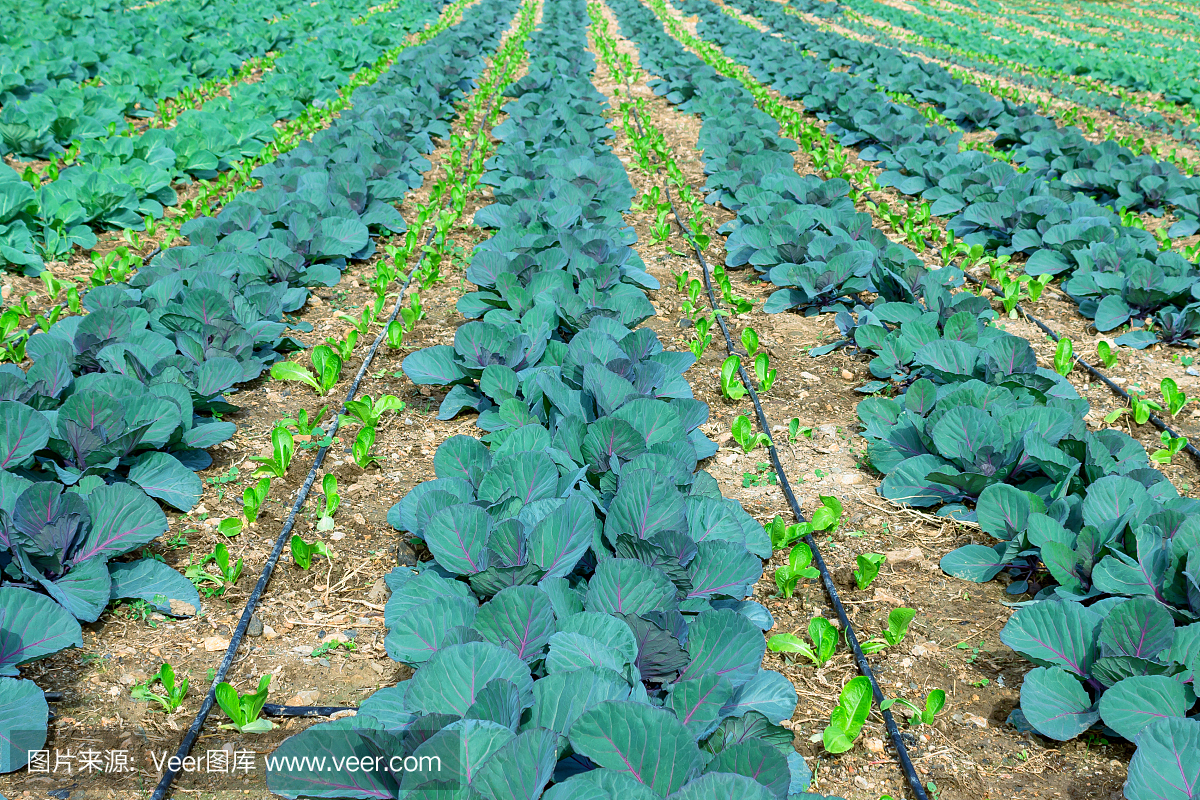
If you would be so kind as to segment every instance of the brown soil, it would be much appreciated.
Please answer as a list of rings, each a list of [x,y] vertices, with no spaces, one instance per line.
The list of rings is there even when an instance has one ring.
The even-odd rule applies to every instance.
[[[879,476],[863,468],[853,388],[870,379],[864,360],[839,351],[814,361],[806,356],[811,347],[836,335],[830,316],[764,315],[758,309],[730,320],[735,341],[744,327],[754,327],[780,376],[763,401],[787,476],[808,515],[826,494],[840,497],[846,507],[842,526],[818,539],[860,639],[878,634],[891,607],[908,606],[919,612],[903,644],[870,658],[885,694],[919,701],[934,687],[947,691],[947,707],[932,727],[902,728],[922,780],[933,782],[944,800],[991,798],[1117,798],[1132,748],[1096,738],[1062,744],[1019,733],[1005,722],[1029,664],[1000,644],[997,634],[1010,613],[1000,581],[978,586],[946,577],[936,566],[941,554],[982,536],[973,528],[895,506],[876,495]],[[442,393],[414,386],[399,368],[404,355],[422,347],[450,343],[463,318],[453,305],[470,287],[461,279],[462,260],[454,262],[441,283],[419,291],[427,317],[415,325],[399,351],[381,347],[358,395],[395,394],[408,406],[381,421],[375,449],[383,464],[363,471],[348,456],[356,425],[344,427],[324,469],[337,475],[342,501],[332,533],[314,530],[322,499],[315,490],[297,520],[295,534],[326,542],[335,556],[303,572],[285,552],[258,612],[265,634],[246,640],[226,680],[249,691],[261,674],[272,674],[271,702],[355,706],[374,691],[411,675],[383,652],[383,575],[414,552],[385,521],[388,508],[419,482],[433,478],[432,458],[438,444],[454,434],[479,435],[471,415],[445,422],[435,419]],[[240,495],[276,422],[304,408],[311,413],[343,396],[377,328],[361,340],[331,395],[317,398],[307,387],[258,379],[234,395],[238,435],[214,450],[201,504],[189,515],[170,514],[170,531],[150,548],[178,570],[223,542],[246,563],[243,578],[222,596],[205,599],[201,616],[177,621],[120,607],[86,629],[84,647],[29,666],[22,675],[63,694],[49,747],[75,732],[109,725],[141,730],[155,747],[172,751],[203,698],[207,670],[218,662],[316,450],[299,449],[285,480],[275,481],[257,524],[230,541],[215,533],[218,520],[240,513]],[[841,687],[857,672],[844,648],[820,670],[769,652],[763,665],[789,676],[802,699],[791,721],[796,746],[817,776],[812,789],[856,800],[909,796],[878,712],[874,711],[858,744],[848,753],[831,757],[818,742]],[[751,411],[748,402],[732,403],[720,395],[718,372],[726,352],[718,340],[687,374],[697,398],[709,403],[713,413],[703,429],[721,448],[703,467],[759,521],[791,516],[778,485],[744,486],[744,475],[765,475],[766,450],[743,453],[728,435],[732,418]],[[673,273],[698,269],[677,229],[666,243],[653,244],[650,212],[630,212],[625,219],[638,232],[637,250],[663,288],[649,294],[659,314],[647,322],[668,349],[685,350],[695,334],[681,323]],[[299,316],[315,329],[299,337],[311,345],[350,328],[337,314],[355,315],[374,298],[366,284],[373,261],[346,272],[339,286],[318,291]],[[704,183],[696,117],[682,114],[647,89],[643,73],[631,93],[647,103],[648,121],[664,133],[689,186],[698,193]],[[814,614],[834,617],[820,586],[808,582],[791,600],[779,597],[771,576],[783,557],[776,554],[753,594],[775,614],[775,632],[803,631]],[[151,711],[128,692],[166,661],[193,684],[181,711],[168,715]],[[1114,375],[1144,385],[1170,374],[1185,392],[1200,394],[1200,382],[1156,349],[1139,354],[1123,351]],[[1078,353],[1093,354],[1095,339],[1069,302],[1050,289],[1031,309],[1075,341]],[[487,187],[473,193],[451,237],[466,252],[490,234],[469,224],[476,210],[491,201]],[[639,168],[631,144],[614,113],[614,150],[626,165],[639,196],[659,181]],[[850,575],[857,554],[888,553],[888,562],[870,588],[859,591]],[[22,773],[0,777],[0,792],[40,796],[57,785]],[[400,209],[407,219],[426,198],[449,148],[441,142],[424,185]],[[1023,319],[1003,323],[1031,341],[1045,365],[1051,363],[1054,349]],[[628,94],[601,62],[594,81],[615,109]],[[1094,403],[1094,426],[1113,405],[1104,390],[1085,389],[1078,369],[1071,377]],[[1200,475],[1179,457],[1166,474],[1189,493]],[[742,272],[734,277],[736,291],[760,303],[770,289]],[[336,638],[355,642],[354,652],[338,649],[313,659],[313,649]],[[220,746],[216,710],[197,749]],[[813,433],[788,442],[786,423],[794,417]],[[711,264],[723,263],[722,237],[715,237],[706,254]],[[638,58],[604,9],[620,51]],[[1200,427],[1188,408],[1176,422],[1194,436]],[[733,218],[728,210],[707,208],[715,226]],[[1135,428],[1134,434],[1150,448],[1158,442],[1150,431]],[[301,730],[310,720],[283,721],[283,734]],[[813,172],[808,156],[797,152],[797,170]],[[184,782],[179,789],[190,794],[204,787]]]

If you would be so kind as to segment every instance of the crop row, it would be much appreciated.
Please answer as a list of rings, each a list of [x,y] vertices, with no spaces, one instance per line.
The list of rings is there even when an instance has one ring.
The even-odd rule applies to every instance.
[[[1021,710],[1034,729],[1056,740],[1072,739],[1099,722],[1138,744],[1125,791],[1138,798],[1170,779],[1177,754],[1200,746],[1200,723],[1184,717],[1196,702],[1193,683],[1200,664],[1200,589],[1196,561],[1200,556],[1200,501],[1180,497],[1169,481],[1150,465],[1142,445],[1116,429],[1092,433],[1083,421],[1089,405],[1061,375],[1038,366],[1030,344],[987,323],[993,314],[985,299],[948,290],[962,280],[957,268],[926,271],[912,253],[889,241],[845,198],[846,182],[796,176],[789,152],[795,145],[776,136],[777,122],[757,109],[741,85],[720,78],[662,29],[666,19],[676,37],[684,33],[662,3],[653,4],[659,19],[631,0],[614,3],[625,35],[639,45],[642,64],[658,75],[654,91],[699,116],[710,199],[738,212],[738,220],[723,227],[730,261],[753,264],[770,275],[786,298],[808,297],[811,311],[839,309],[837,290],[819,297],[837,275],[852,285],[845,293],[876,292],[880,300],[837,317],[858,350],[872,356],[871,370],[902,393],[868,398],[858,404],[871,465],[886,475],[879,491],[886,497],[920,507],[941,506],[939,514],[976,521],[995,545],[968,545],[945,556],[942,569],[961,578],[984,582],[1005,569],[1017,579],[1012,589],[1036,594],[1005,626],[1001,640],[1039,666],[1024,681]]]
[[[948,26],[944,23],[888,6],[880,5],[871,10],[871,18],[864,18],[852,11],[847,11],[843,24],[850,29],[870,36],[877,42],[938,59],[948,59],[963,67],[1047,92],[1070,102],[1114,114],[1132,123],[1185,142],[1200,143],[1200,127],[1188,119],[1170,119],[1160,112],[1166,111],[1176,117],[1186,109],[1167,101],[1156,101],[1157,110],[1143,111],[1141,107],[1151,102],[1119,87],[1101,85],[1094,81],[1081,86],[1076,76],[1044,69],[1032,69],[1023,64],[986,51],[986,44],[973,39],[970,50],[942,43],[941,31]],[[901,28],[886,30],[873,21],[873,17]],[[1195,117],[1195,109],[1188,117]]]
[[[743,60],[754,76],[771,83],[785,96],[803,100],[807,111],[830,120],[827,130],[846,144],[861,146],[860,157],[880,161],[884,170],[877,182],[929,201],[929,215],[954,215],[947,227],[967,244],[999,255],[1025,253],[1024,270],[1031,276],[1070,276],[1062,287],[1103,332],[1155,314],[1155,329],[1127,334],[1119,342],[1141,348],[1155,341],[1183,343],[1200,331],[1200,310],[1192,287],[1200,287],[1200,271],[1178,251],[1162,250],[1150,232],[1123,224],[1120,215],[1076,190],[1088,187],[1111,202],[1121,196],[1147,204],[1196,202],[1193,186],[1200,178],[1184,178],[1174,168],[1143,157],[1123,162],[1112,141],[1080,150],[1073,169],[1069,159],[1049,156],[1069,134],[1045,118],[1029,113],[1000,128],[1009,142],[1024,141],[1025,173],[975,150],[959,152],[949,129],[926,122],[914,109],[892,103],[869,81],[848,73],[830,73],[821,59],[806,56],[797,46],[736,22],[707,1],[687,4],[688,9],[701,15],[700,30],[717,41],[728,55]],[[742,4],[814,49],[827,34],[815,32],[770,1]],[[979,91],[967,86],[954,101],[978,114],[1008,115],[1012,103],[980,103]],[[923,63],[916,75],[940,74],[953,81],[940,67]],[[869,53],[873,46],[842,39],[847,49]],[[1078,166],[1086,158],[1097,158],[1089,168]],[[1174,227],[1197,225],[1188,218]],[[1142,175],[1149,169],[1166,175]]]
[[[1003,12],[1004,23],[1013,31],[1026,31],[1039,41],[1045,38],[1062,37],[1080,49],[1095,50],[1132,57],[1134,64],[1144,60],[1159,62],[1180,54],[1174,51],[1181,49],[1181,37],[1165,38],[1160,35],[1122,25],[1115,17],[1091,16],[1091,23],[1080,24],[1067,18],[1055,19],[1031,13],[1020,7],[1008,7],[992,0],[982,0],[976,3],[965,3],[960,0],[945,0],[945,4],[938,10],[974,21],[989,22],[998,19]],[[1169,29],[1178,25],[1178,33],[1190,33],[1185,23],[1163,18],[1155,23]],[[1184,51],[1183,58],[1188,61],[1192,56]]]
[[[244,63],[299,45],[325,28],[331,18],[335,20],[364,10],[363,2],[338,0],[317,6],[267,0],[249,6],[185,8],[169,4],[140,13],[107,15],[91,22],[83,36],[45,37],[44,22],[26,22],[37,30],[17,33],[0,51],[4,64],[0,86],[1,121],[4,125],[0,154],[44,158],[60,153],[73,141],[107,137],[111,126],[124,130],[127,118],[153,117],[157,104],[211,80],[238,72]]]
[[[295,117],[311,104],[329,104],[339,100],[337,89],[354,73],[383,58],[398,38],[424,26],[435,13],[429,0],[409,0],[393,10],[371,16],[363,25],[353,25],[349,19],[323,28],[319,37],[302,42],[274,60],[272,69],[258,82],[233,85],[229,96],[210,99],[202,108],[183,111],[170,129],[151,128],[137,134],[84,139],[74,151],[72,165],[58,170],[55,179],[43,184],[33,175],[28,182],[11,170],[0,171],[0,260],[36,274],[45,260],[67,256],[76,245],[88,250],[96,245],[96,231],[114,227],[143,230],[147,221],[163,217],[163,207],[178,203],[175,185],[181,180],[212,177],[242,159],[256,155],[278,137],[275,121]],[[34,137],[43,137],[58,124],[52,119],[24,127]]]
[[[78,620],[94,621],[112,598],[139,597],[165,613],[192,614],[200,607],[195,588],[181,575],[155,559],[116,561],[165,532],[167,519],[153,497],[186,512],[202,493],[197,471],[212,463],[206,449],[230,437],[235,425],[218,417],[234,409],[223,393],[260,375],[264,367],[299,346],[288,337],[283,314],[304,304],[309,286],[336,283],[347,260],[372,255],[377,237],[406,229],[392,204],[421,182],[434,136],[445,138],[455,105],[483,66],[477,44],[492,37],[506,10],[491,2],[476,9],[469,18],[426,43],[403,52],[375,86],[358,88],[337,123],[262,174],[263,188],[239,197],[215,217],[190,222],[191,244],[165,250],[126,285],[99,287],[84,296],[88,315],[67,318],[29,339],[30,372],[5,366],[0,483],[0,565],[5,570],[0,609],[4,630],[0,670],[15,677],[17,665],[81,643]],[[0,678],[0,708],[21,710],[0,716],[6,730],[45,730],[46,707],[35,684]],[[6,772],[22,763],[3,763]]]
[[[990,20],[970,19],[962,14],[955,14],[953,24],[940,26],[936,37],[950,44],[970,49],[986,48],[986,52],[1032,66],[1044,66],[1070,74],[1087,75],[1127,89],[1161,93],[1168,100],[1178,103],[1196,105],[1200,100],[1195,77],[1200,76],[1200,64],[1186,52],[1174,53],[1170,63],[1130,53],[1121,53],[1108,50],[1083,48],[1047,39],[1038,39],[1034,48],[1025,39],[1004,31],[1003,23],[989,21],[1002,17],[990,16]],[[849,0],[846,5],[865,14],[882,15],[881,4],[870,0]]]
[[[494,130],[502,141],[483,180],[494,187],[495,203],[478,211],[475,223],[498,229],[476,252],[466,275],[479,289],[458,302],[469,321],[457,330],[454,346],[430,347],[406,357],[403,370],[418,384],[451,385],[438,416],[476,410],[483,439],[456,435],[439,446],[434,461],[437,479],[416,486],[388,515],[395,526],[421,537],[434,560],[387,576],[393,592],[385,611],[388,653],[417,670],[412,679],[369,697],[355,718],[316,726],[286,742],[276,755],[306,753],[318,746],[341,755],[402,752],[416,756],[453,755],[463,786],[488,798],[529,797],[568,797],[782,797],[801,791],[810,776],[778,721],[790,717],[797,696],[785,677],[760,669],[770,615],[746,597],[772,547],[764,531],[737,503],[722,498],[713,479],[695,466],[717,448],[696,429],[709,414],[682,376],[694,358],[665,351],[651,330],[632,327],[654,313],[642,290],[658,285],[642,268],[622,219],[634,192],[622,165],[609,148],[602,99],[588,79],[595,62],[585,47],[582,0],[556,0],[546,5],[541,29],[531,40],[529,74],[509,89],[508,120]],[[292,797],[314,789],[339,797],[347,775],[270,775],[271,790]],[[370,776],[372,792],[416,789],[435,776],[408,772]]]

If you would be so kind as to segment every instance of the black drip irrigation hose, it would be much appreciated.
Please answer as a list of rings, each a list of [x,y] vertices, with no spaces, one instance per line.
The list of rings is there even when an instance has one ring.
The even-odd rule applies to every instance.
[[[306,500],[325,457],[332,445],[325,445],[320,448],[309,471],[255,586],[245,606],[226,653],[214,676],[212,683],[196,716],[186,732],[173,760],[168,760],[167,764],[181,764],[189,753],[215,703],[215,689],[225,678],[256,609],[295,523],[298,513]],[[404,295],[420,263],[419,261],[401,287],[394,309],[373,343],[351,385],[339,413],[335,415],[326,435],[330,438],[335,436],[342,417],[346,412],[346,404],[354,399],[360,383],[386,335],[387,326],[398,316]],[[150,800],[163,800],[180,769],[167,767]]]
[[[272,704],[264,704],[261,710],[262,714],[273,717],[328,717],[346,711],[358,711],[355,707],[292,706]],[[57,691],[48,691],[43,693],[45,700],[49,703],[60,703],[64,701],[64,693]]]
[[[1073,355],[1074,362],[1083,367],[1094,377],[1104,384],[1118,396],[1128,403],[1133,402],[1130,395],[1101,371],[1077,355]],[[1026,310],[1019,302],[1015,308],[1020,314],[1039,328],[1057,344],[1062,336]],[[1180,438],[1180,434],[1167,425],[1162,419],[1150,412],[1149,422],[1157,428],[1174,438]],[[985,287],[998,297],[1002,297],[1003,293],[1000,288],[963,271],[966,278],[977,285]],[[1200,450],[1189,442],[1184,445],[1184,449],[1200,468]]]
[[[802,538],[811,550],[825,589],[841,624],[859,670],[871,683],[874,703],[881,704],[885,699],[866,657],[862,651],[852,624],[841,601],[829,569],[813,536],[810,532]],[[898,756],[903,772],[917,800],[929,800],[915,768],[894,718],[890,710],[882,710],[885,726]],[[712,307],[716,312],[718,306],[707,263],[671,198],[669,189],[664,186],[665,194],[677,223],[684,236],[689,242],[703,275],[706,291]],[[795,518],[800,522],[805,521],[801,508],[792,490],[772,439],[767,448],[782,491]],[[738,374],[754,406],[760,428],[770,436],[771,428],[753,385],[739,358]],[[739,356],[721,314],[716,314],[716,319],[726,342],[727,352]]]
[[[850,646],[860,672],[871,684],[874,703],[881,704],[885,699],[858,640],[817,542],[810,533],[802,537],[810,549],[824,586]],[[797,522],[806,522],[801,508],[793,492],[773,442],[770,425],[753,384],[738,358],[738,374],[752,401],[760,427],[769,437],[768,451],[782,491]],[[903,772],[917,800],[929,800],[890,710],[881,709],[887,731],[896,750]],[[690,232],[687,223],[679,213],[671,197],[669,184],[663,183],[664,194],[682,234],[691,246],[695,257],[701,268],[708,297],[714,312],[719,308],[713,288],[707,262]],[[728,354],[743,355],[737,351],[721,313],[714,314],[725,340]],[[645,136],[639,113],[627,80],[625,80],[627,94],[631,99],[630,107],[640,135]]]
[[[193,746],[215,702],[215,688],[223,681],[249,626],[250,620],[271,576],[298,515],[315,481],[316,476],[331,445],[325,445],[320,448],[247,603],[226,652],[197,715],[185,733],[175,758],[165,763],[181,764]],[[425,259],[423,255],[410,271],[399,291],[394,308],[368,351],[342,404],[341,410],[334,418],[326,435],[329,439],[335,436],[341,419],[346,412],[346,404],[354,399],[358,388],[386,335],[387,328],[399,315],[405,294]],[[322,717],[353,708],[345,707],[264,706],[263,711],[269,714],[272,708],[278,711],[277,716],[298,717]],[[180,770],[168,766],[149,800],[164,800],[166,794]],[[479,140],[478,134],[487,120],[483,117],[462,163],[469,163]],[[437,232],[435,225],[430,231],[425,243],[425,248],[431,244]]]

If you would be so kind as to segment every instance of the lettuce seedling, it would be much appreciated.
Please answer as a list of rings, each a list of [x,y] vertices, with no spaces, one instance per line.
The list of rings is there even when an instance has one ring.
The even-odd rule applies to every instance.
[[[131,692],[131,697],[136,700],[158,703],[166,713],[172,713],[180,707],[188,691],[189,683],[186,677],[177,683],[174,671],[169,663],[162,663],[159,672],[150,677],[146,682],[134,686]],[[164,693],[162,694],[152,691],[150,687],[156,682],[161,683]]]
[[[772,636],[768,642],[768,647],[772,652],[791,653],[798,653],[811,661],[818,667],[824,666],[836,652],[838,637],[838,631],[828,620],[820,616],[816,616],[809,622],[808,631],[812,646],[794,634],[786,633]]]
[[[822,734],[823,745],[828,752],[836,754],[850,750],[861,731],[869,713],[872,703],[872,687],[869,679],[864,676],[857,676],[847,683],[840,694],[838,706],[832,711],[830,723],[824,730]]]
[[[1074,365],[1073,350],[1073,345],[1071,339],[1063,337],[1059,340],[1054,357],[1054,369],[1060,376],[1065,377],[1072,371]]]
[[[771,439],[764,433],[760,432],[754,433],[749,419],[746,415],[738,415],[731,425],[731,433],[736,443],[740,445],[746,454],[760,446],[771,446]]]
[[[883,638],[873,638],[861,644],[861,648],[866,655],[877,653],[890,646],[897,646],[904,638],[910,624],[916,613],[915,609],[901,607],[890,610],[887,620],[887,626],[883,632]]]
[[[253,525],[269,492],[270,484],[270,478],[264,477],[259,480],[255,486],[246,488],[243,492],[243,514],[248,525]]]
[[[1173,417],[1177,416],[1187,404],[1188,398],[1183,392],[1179,390],[1178,386],[1174,380],[1170,378],[1164,378],[1160,384],[1160,390],[1167,405],[1165,410]]]
[[[730,355],[724,361],[721,369],[720,380],[722,393],[731,400],[738,401],[746,396],[747,391],[738,377],[738,369],[740,362],[738,355]]]
[[[807,544],[801,542],[793,546],[789,554],[788,564],[776,569],[774,578],[782,596],[786,598],[792,598],[797,582],[802,578],[812,580],[819,577],[819,571],[810,565],[813,559],[812,551]]]
[[[885,555],[873,553],[866,553],[856,556],[857,567],[852,573],[858,588],[862,590],[868,588],[877,576],[882,565],[886,560]]]
[[[367,469],[377,462],[382,462],[383,458],[370,454],[375,441],[377,431],[372,427],[364,427],[359,432],[355,439],[352,449],[352,454],[355,462],[361,469]]]
[[[327,473],[322,479],[322,490],[325,497],[325,505],[324,512],[317,524],[317,531],[325,531],[332,530],[334,526],[333,516],[340,504],[340,497],[337,491],[337,477],[332,473]]]
[[[305,570],[309,570],[314,555],[322,555],[328,558],[332,558],[331,554],[324,542],[316,541],[309,543],[305,542],[299,535],[293,535],[291,542],[291,552],[295,564]]]
[[[918,707],[911,702],[903,698],[890,698],[883,701],[880,705],[880,710],[886,710],[898,703],[904,705],[914,713],[909,718],[909,724],[915,727],[919,725],[931,725],[936,715],[945,707],[945,691],[940,689],[933,689],[926,698],[923,709]]]
[[[272,430],[272,442],[273,454],[269,456],[251,456],[250,460],[262,463],[254,473],[254,477],[267,476],[283,478],[287,471],[295,449],[294,439],[290,431],[286,427],[278,426]]]
[[[1105,341],[1100,341],[1097,345],[1097,352],[1105,368],[1110,369],[1116,365],[1118,361],[1118,356],[1109,343]]]
[[[230,729],[245,733],[261,733],[269,731],[275,727],[269,720],[258,718],[268,696],[270,675],[262,675],[256,692],[252,694],[242,695],[228,683],[222,682],[215,688],[215,696],[217,703],[229,719],[230,723],[220,725],[220,729]]]

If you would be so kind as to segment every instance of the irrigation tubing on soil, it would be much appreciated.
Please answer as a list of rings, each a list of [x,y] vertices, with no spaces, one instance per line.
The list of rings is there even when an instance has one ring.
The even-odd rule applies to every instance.
[[[189,753],[215,702],[215,689],[224,679],[245,634],[257,605],[269,581],[300,510],[305,502],[331,444],[319,449],[257,582],[245,606],[226,653],[214,676],[213,680],[196,716],[186,732],[173,760],[169,760],[167,764],[180,764]],[[331,438],[336,435],[341,418],[346,412],[346,404],[354,399],[360,383],[386,335],[387,326],[398,316],[404,296],[421,262],[419,261],[407,277],[398,295],[395,307],[374,341],[351,385],[339,413],[335,415],[326,436]],[[167,767],[150,800],[163,800],[180,769]]]
[[[180,764],[190,751],[215,703],[215,688],[222,682],[245,635],[251,618],[278,561],[285,543],[294,526],[296,517],[305,502],[331,444],[320,448],[255,586],[245,606],[226,653],[215,675],[199,711],[186,732],[174,760],[166,762]],[[366,354],[343,402],[341,410],[335,417],[326,435],[331,438],[336,435],[341,418],[346,412],[346,404],[354,399],[360,384],[386,335],[389,324],[397,318],[402,307],[404,296],[424,259],[423,255],[410,271],[399,291],[393,310]],[[275,706],[278,716],[311,717],[326,716],[347,709],[340,707]],[[162,800],[180,770],[169,767],[159,782],[150,800]],[[479,139],[476,135],[464,159],[469,162]],[[436,227],[431,229],[424,246],[431,244],[436,233]],[[264,705],[264,711],[270,715],[270,708]]]
[[[1104,384],[1127,403],[1133,400],[1130,395],[1101,371],[1078,356],[1073,356],[1074,361],[1085,368],[1093,376]],[[1015,310],[1039,328],[1057,344],[1062,336],[1018,303]],[[1181,435],[1167,425],[1162,419],[1150,412],[1149,422],[1157,428],[1175,439]],[[997,296],[1004,295],[999,287],[977,278],[964,271],[966,278],[976,284],[987,288]],[[1184,449],[1200,468],[1200,450],[1189,442],[1184,445]]]
[[[841,624],[859,670],[870,682],[875,704],[881,704],[885,698],[860,646],[852,624],[847,615],[831,575],[816,541],[811,533],[802,537],[813,553],[814,562],[820,573],[823,584]],[[890,710],[881,709],[885,725],[911,789],[918,800],[929,800]],[[665,194],[677,223],[692,247],[693,253],[702,271],[706,291],[712,308],[716,311],[718,307],[707,263],[674,204],[668,188],[664,187]],[[795,518],[802,523],[805,519],[789,483],[784,469],[772,440],[768,450],[782,490]],[[749,394],[761,429],[770,435],[771,427],[752,383],[739,358],[738,365],[739,377]],[[721,314],[715,316],[720,327],[730,355],[738,355]]]
[[[810,547],[823,584],[841,624],[859,670],[871,683],[874,704],[881,704],[885,699],[859,643],[852,624],[847,615],[831,575],[816,541],[811,533],[803,537],[806,544]],[[907,781],[918,800],[929,800],[915,768],[894,718],[890,710],[881,709],[887,731],[895,749]],[[707,294],[712,308],[716,311],[718,307],[707,262],[674,203],[668,185],[663,183],[664,195],[670,204],[672,213],[683,235],[687,240],[701,269]],[[805,522],[801,508],[792,490],[772,439],[768,451],[782,491],[797,522]],[[770,437],[771,427],[754,387],[739,358],[738,363],[739,377],[749,394],[761,429]],[[721,314],[715,314],[730,355],[739,355]],[[645,134],[635,102],[632,106],[634,121],[641,135]],[[628,91],[629,85],[626,79],[625,84]]]

